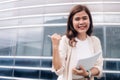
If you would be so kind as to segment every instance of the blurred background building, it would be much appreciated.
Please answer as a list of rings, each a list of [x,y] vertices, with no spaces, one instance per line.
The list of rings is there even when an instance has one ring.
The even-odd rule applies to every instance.
[[[92,14],[94,25],[94,35],[98,36],[100,38],[103,50],[104,62],[104,66],[103,77],[100,79],[95,79],[98,80],[119,80],[120,78],[120,8],[119,10],[120,5],[120,1],[118,0],[0,0],[0,80],[56,80],[57,76],[53,73],[51,71],[52,60],[51,41],[47,36],[52,34],[56,32],[56,33],[60,33],[62,35],[65,33],[67,20],[68,15],[70,10],[74,5],[79,4],[83,4],[89,7],[90,10]]]

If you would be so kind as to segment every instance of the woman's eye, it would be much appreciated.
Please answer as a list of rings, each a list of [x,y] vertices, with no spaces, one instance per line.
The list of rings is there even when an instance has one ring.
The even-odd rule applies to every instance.
[[[81,19],[86,20],[88,19],[88,17],[84,17]]]
[[[76,21],[80,20],[80,18],[76,17],[78,18],[75,18]]]

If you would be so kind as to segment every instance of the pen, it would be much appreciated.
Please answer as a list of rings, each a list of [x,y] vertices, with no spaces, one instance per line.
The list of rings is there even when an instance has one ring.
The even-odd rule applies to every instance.
[[[50,38],[51,38],[51,35],[46,35]]]

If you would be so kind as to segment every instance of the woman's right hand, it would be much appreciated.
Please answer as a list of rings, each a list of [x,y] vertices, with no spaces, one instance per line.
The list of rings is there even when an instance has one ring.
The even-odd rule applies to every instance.
[[[54,68],[56,71],[62,67],[62,65],[59,53],[59,45],[61,38],[62,37],[58,34],[56,33],[52,35],[51,38],[52,42],[52,46],[53,50],[52,48],[53,52],[52,50],[53,54],[53,57],[52,62],[54,66]]]
[[[59,45],[60,39],[61,41],[61,36],[59,34],[55,33],[51,36],[51,38],[53,47],[58,47]]]

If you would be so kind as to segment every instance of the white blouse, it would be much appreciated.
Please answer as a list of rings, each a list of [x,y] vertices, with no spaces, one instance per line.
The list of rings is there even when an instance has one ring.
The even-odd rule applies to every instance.
[[[75,65],[73,67],[76,67],[76,64],[77,64],[78,60],[83,59],[92,56],[93,55],[92,52],[90,51],[90,46],[87,38],[84,41],[82,41],[77,38],[75,38],[77,42],[75,47],[72,49],[72,55],[76,55],[76,56],[71,56],[72,57],[70,63]],[[74,76],[72,77],[73,79],[82,78],[81,76],[71,75]],[[74,60],[73,59],[74,59]],[[73,60],[73,61],[72,60]],[[73,61],[74,61],[74,62]],[[70,65],[71,66],[71,65]]]
[[[62,66],[59,70],[55,70],[54,68],[54,64],[52,67],[52,71],[53,71],[58,75],[58,79],[56,80],[73,80],[73,78],[72,69],[76,67],[77,61],[78,60],[77,57],[83,59],[81,58],[89,57],[90,55],[91,53],[91,55],[99,51],[103,52],[102,51],[101,44],[99,38],[98,38],[95,36],[87,36],[87,38],[84,42],[83,40],[82,43],[78,43],[80,42],[78,38],[78,41],[76,45],[76,47],[71,47],[69,44],[69,39],[65,36],[63,36],[60,42],[59,51],[60,56],[61,58]],[[102,52],[99,58],[98,58],[94,66],[95,67],[99,69],[100,73],[100,74],[95,77],[101,77],[103,68],[103,61]],[[94,76],[92,76],[90,80],[94,80]],[[81,79],[77,79],[75,80],[79,80]],[[82,46],[87,46],[85,47]],[[82,47],[81,49],[79,48]],[[83,77],[82,79],[84,79]],[[82,44],[83,43],[85,44]]]

